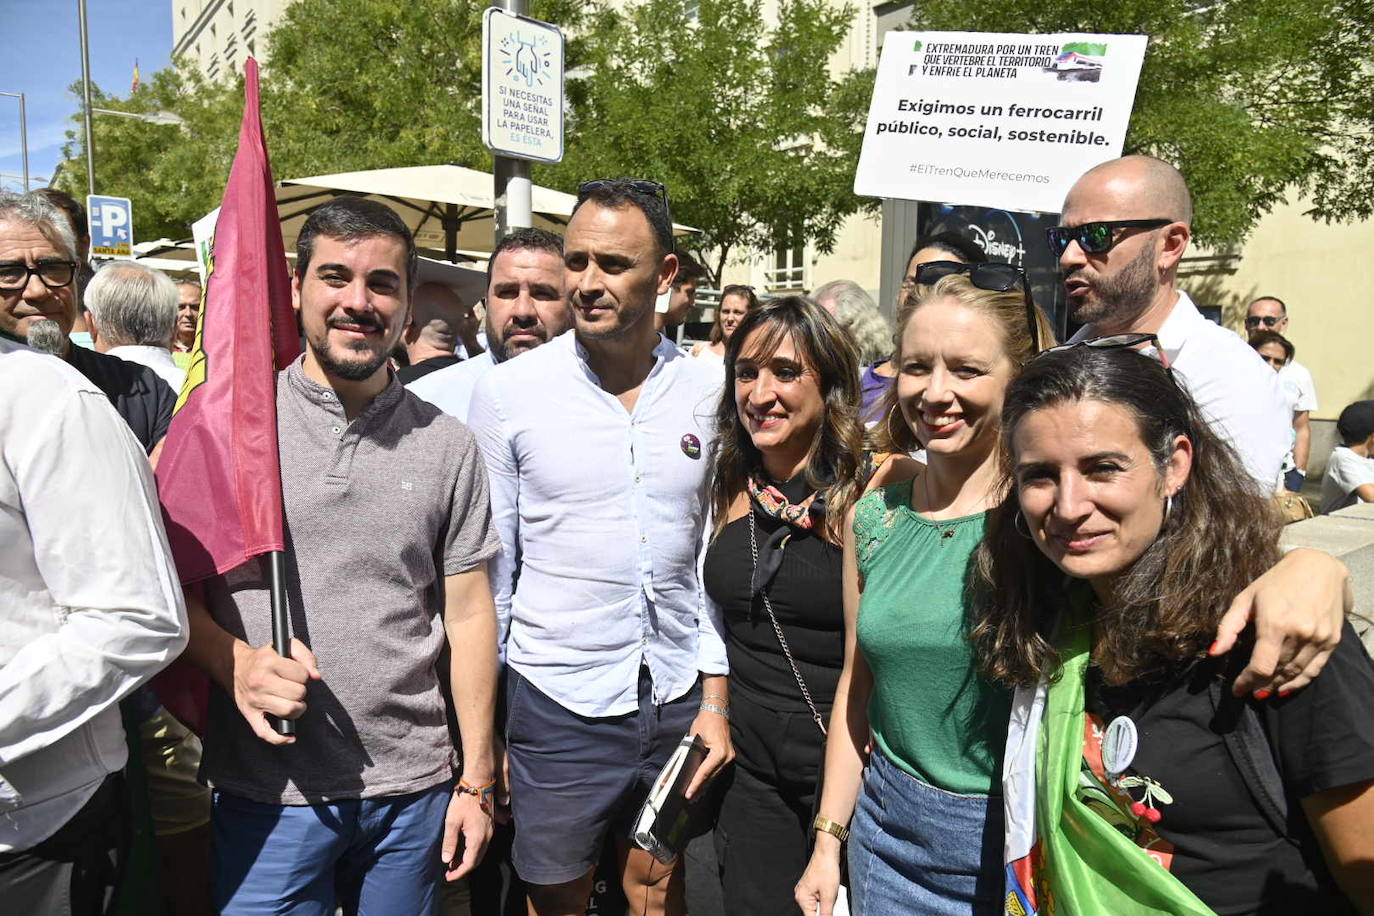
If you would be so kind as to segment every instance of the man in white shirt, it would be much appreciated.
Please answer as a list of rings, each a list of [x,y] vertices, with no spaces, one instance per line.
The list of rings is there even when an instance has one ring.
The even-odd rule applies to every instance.
[[[499,241],[488,262],[485,304],[486,351],[457,364],[443,368],[406,384],[407,389],[465,423],[474,386],[493,366],[542,345],[572,327],[572,312],[563,293],[562,239],[554,233],[539,228],[521,228]]]
[[[1059,260],[1072,320],[1083,324],[1074,341],[1130,333],[1155,334],[1171,368],[1218,431],[1233,445],[1261,494],[1273,494],[1279,485],[1281,465],[1290,445],[1291,414],[1276,375],[1241,338],[1204,318],[1186,293],[1176,288],[1178,266],[1191,238],[1192,203],[1183,177],[1172,166],[1151,156],[1127,156],[1093,167],[1076,182],[1065,199],[1060,226],[1047,230],[1051,247]]]
[[[134,261],[112,261],[98,270],[84,291],[83,299],[89,314],[95,351],[149,367],[178,394],[184,381],[186,373],[174,363],[171,350],[178,314],[178,294],[176,284],[162,272]]]
[[[516,829],[513,859],[536,915],[581,913],[591,892],[593,868],[609,830],[621,849],[624,885],[633,913],[684,913],[680,868],[663,866],[627,840],[629,822],[655,776],[685,733],[697,734],[711,750],[689,791],[694,792],[733,757],[729,736],[727,670],[720,612],[706,597],[699,570],[706,531],[707,452],[720,380],[716,368],[691,358],[654,330],[655,298],[670,287],[677,267],[663,186],[642,180],[622,179],[584,183],[564,241],[565,290],[573,309],[575,332],[492,369],[477,384],[468,416],[488,463],[494,516],[504,545],[492,579],[507,670],[507,756]]]
[[[1311,445],[1310,414],[1318,409],[1318,401],[1313,378],[1309,370],[1295,359],[1289,359],[1278,372],[1282,383],[1296,391],[1297,395],[1293,408],[1293,426],[1295,437],[1293,448],[1294,469],[1287,474],[1286,484],[1291,491],[1300,492],[1307,470]],[[1286,304],[1276,296],[1263,296],[1250,303],[1245,321],[1246,335],[1251,335],[1260,330],[1270,330],[1285,335],[1289,322]]]
[[[1348,405],[1337,420],[1337,431],[1343,444],[1336,447],[1328,460],[1323,480],[1320,514],[1327,514],[1360,502],[1374,502],[1374,400],[1364,400]]]
[[[0,910],[15,913],[105,912],[114,892],[126,840],[119,774],[128,757],[118,703],[182,652],[187,640],[186,615],[145,453],[102,392],[64,362],[0,338],[0,590],[0,794]]]

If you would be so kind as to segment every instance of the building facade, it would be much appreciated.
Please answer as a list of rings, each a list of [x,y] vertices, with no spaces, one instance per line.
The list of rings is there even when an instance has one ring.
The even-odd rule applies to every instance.
[[[172,0],[173,42],[172,56],[189,62],[210,80],[218,80],[239,72],[249,56],[261,57],[265,50],[265,37],[293,0]]]

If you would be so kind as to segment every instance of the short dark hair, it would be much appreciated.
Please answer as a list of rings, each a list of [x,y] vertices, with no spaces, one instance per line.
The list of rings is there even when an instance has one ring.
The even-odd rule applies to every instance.
[[[679,288],[685,283],[699,283],[705,274],[705,268],[688,253],[680,250],[676,252],[679,262],[678,271],[672,283],[673,288]]]
[[[35,193],[43,197],[66,214],[70,221],[78,243],[89,242],[89,230],[86,207],[70,194],[64,191],[51,187],[35,189]]]
[[[417,284],[418,256],[412,233],[397,213],[385,204],[363,197],[343,196],[330,201],[311,213],[299,233],[296,247],[297,253],[296,276],[304,276],[313,254],[316,237],[322,235],[341,240],[350,241],[377,236],[392,236],[403,241],[406,252],[407,290],[413,292]]]
[[[639,210],[647,219],[662,255],[676,253],[671,218],[666,201],[666,189],[663,197],[640,189],[632,178],[599,180],[585,191],[580,191],[572,215],[576,214],[581,207],[589,201],[610,209],[622,209],[630,205]]]
[[[1295,357],[1295,346],[1285,337],[1274,330],[1260,330],[1249,335],[1248,344],[1257,351],[1263,346],[1270,344],[1277,344],[1285,351],[1285,360],[1290,363]]]
[[[1285,302],[1277,296],[1267,295],[1263,295],[1254,298],[1250,303],[1251,306],[1257,302],[1267,300],[1276,302],[1280,306],[1282,315],[1287,317],[1287,310]]]
[[[563,238],[554,233],[540,228],[519,228],[506,235],[495,247],[487,262],[487,287],[489,288],[493,271],[498,257],[504,252],[510,250],[528,250],[545,251],[555,255],[561,260],[563,253]]]
[[[946,231],[947,232],[928,233],[918,237],[911,248],[905,263],[909,264],[910,260],[920,251],[927,248],[932,248],[952,255],[957,259],[965,263],[982,263],[988,260],[987,255],[979,245],[958,233]]]
[[[1342,439],[1342,444],[1348,446],[1364,442],[1374,431],[1374,400],[1362,400],[1348,405],[1341,413],[1337,421],[1337,431]]]

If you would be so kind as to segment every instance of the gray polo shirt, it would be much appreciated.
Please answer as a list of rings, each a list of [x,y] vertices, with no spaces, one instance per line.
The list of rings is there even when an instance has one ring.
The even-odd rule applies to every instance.
[[[314,651],[323,680],[308,683],[307,705],[294,745],[274,748],[255,736],[227,692],[212,689],[201,778],[219,790],[265,803],[294,804],[406,794],[429,788],[448,778],[455,761],[435,666],[444,642],[442,577],[470,570],[500,552],[500,540],[492,524],[485,468],[469,428],[406,391],[396,379],[350,424],[333,392],[306,377],[299,359],[277,377],[278,434],[288,546],[287,575],[292,632]],[[271,642],[267,562],[261,557],[206,583],[206,602],[216,622],[254,647]]]

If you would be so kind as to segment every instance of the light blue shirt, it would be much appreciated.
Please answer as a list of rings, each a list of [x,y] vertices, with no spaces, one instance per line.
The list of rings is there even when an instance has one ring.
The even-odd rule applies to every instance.
[[[427,374],[406,385],[407,390],[434,405],[447,414],[465,422],[468,418],[469,406],[477,381],[496,365],[488,349],[477,356]]]
[[[505,661],[540,690],[577,715],[605,718],[638,710],[638,670],[643,663],[651,670],[654,703],[661,704],[684,695],[702,674],[727,674],[722,614],[705,593],[700,571],[708,529],[709,448],[721,379],[718,367],[692,358],[662,336],[654,352],[656,358],[632,413],[600,386],[574,333],[565,334],[530,352],[496,366],[478,381],[467,417],[487,461],[494,519],[505,549],[493,565],[493,586]]]

